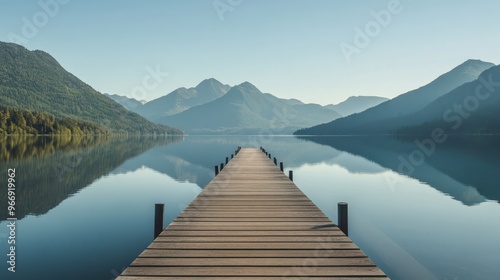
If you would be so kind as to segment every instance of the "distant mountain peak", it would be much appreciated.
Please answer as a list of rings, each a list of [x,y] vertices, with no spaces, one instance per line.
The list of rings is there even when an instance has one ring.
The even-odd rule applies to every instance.
[[[485,63],[490,64],[490,62],[486,62],[479,59],[470,59],[466,60],[463,64],[472,64]]]
[[[116,102],[118,103],[128,110],[133,111],[137,108],[143,105],[147,102],[143,100],[140,101],[130,97],[114,94],[102,93],[106,96],[112,99]]]
[[[460,71],[469,75],[477,77],[480,74],[486,69],[493,67],[495,64],[489,62],[485,62],[481,60],[477,59],[469,59],[456,67],[451,71]]]
[[[367,109],[375,106],[388,100],[388,98],[375,96],[350,96],[344,101],[340,103],[333,105],[331,104],[326,106],[326,107],[339,113],[344,116],[347,116],[352,114],[361,112]]]
[[[236,86],[236,87],[243,88],[249,90],[256,91],[260,93],[262,93],[258,88],[249,82],[247,81],[246,81],[242,83]]]
[[[214,78],[209,78],[202,81],[195,87],[188,88],[184,87],[181,87],[173,91],[168,94],[151,101],[147,103],[136,111],[138,113],[150,120],[153,121],[169,115],[177,114],[186,110],[192,107],[198,106],[212,101],[224,95],[232,88],[228,85],[223,84]]]
[[[221,82],[214,78],[208,78],[199,83],[194,89],[198,92],[207,92],[212,93],[216,92],[222,94],[217,94],[218,97],[226,93],[230,90],[230,86],[226,84],[222,84]]]
[[[359,95],[355,96],[352,96],[348,97],[345,101],[341,102],[341,103],[352,100],[365,99],[387,99],[385,100],[389,99],[385,97],[373,96],[366,96]]]
[[[223,86],[223,84],[221,82],[214,78],[209,78],[200,82],[196,87],[196,88],[210,86],[215,86],[213,85],[219,86]]]

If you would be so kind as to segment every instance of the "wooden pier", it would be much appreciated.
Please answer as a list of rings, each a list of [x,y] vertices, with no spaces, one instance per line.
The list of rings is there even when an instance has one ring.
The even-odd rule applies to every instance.
[[[275,164],[269,157],[258,149],[241,149],[239,153],[228,163],[200,194],[140,255],[117,279],[122,280],[199,279],[251,280],[264,279],[350,279],[388,280],[387,276],[335,225],[322,212]]]

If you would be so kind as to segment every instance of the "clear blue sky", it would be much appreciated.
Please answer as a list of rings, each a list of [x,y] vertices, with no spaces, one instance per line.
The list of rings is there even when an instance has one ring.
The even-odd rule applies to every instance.
[[[12,41],[13,34],[25,39],[22,44],[31,50],[40,49],[52,54],[65,68],[99,91],[131,96],[147,74],[146,67],[158,68],[169,75],[150,86],[143,98],[149,100],[162,96],[177,88],[194,86],[204,79],[213,77],[232,86],[248,80],[262,90],[284,98],[294,98],[322,104],[337,103],[352,95],[375,95],[392,97],[422,85],[470,58],[500,63],[500,37],[497,30],[500,25],[500,0],[463,1],[459,0],[374,0],[370,1],[332,0],[301,1],[295,0],[182,0],[174,1],[160,0],[138,1],[58,0],[67,4],[50,5],[49,12],[44,11],[40,3],[59,3],[55,0],[27,1],[0,0],[0,41]],[[342,42],[355,47],[355,27],[362,30],[371,29],[370,43],[360,44],[357,52],[346,59],[341,47]],[[401,3],[391,13],[391,21],[374,24],[373,11],[387,10],[390,2]],[[36,32],[26,27],[26,20],[37,28]],[[227,3],[218,5],[221,10],[217,12],[214,3]],[[230,11],[221,11],[230,6]]]

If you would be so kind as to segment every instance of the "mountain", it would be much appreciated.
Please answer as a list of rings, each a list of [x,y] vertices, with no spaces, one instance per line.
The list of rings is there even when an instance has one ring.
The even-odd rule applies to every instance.
[[[331,109],[339,113],[343,116],[347,116],[352,114],[361,112],[365,110],[378,105],[390,99],[384,97],[370,96],[351,96],[346,100],[340,103],[335,105],[331,104],[325,106],[326,108]]]
[[[147,102],[145,101],[139,101],[133,98],[128,97],[115,94],[110,94],[104,93],[104,95],[110,98],[128,110],[133,111],[142,106]]]
[[[115,132],[156,133],[178,134],[183,132],[176,129],[151,123],[137,114],[127,110],[117,103],[92,88],[67,71],[50,55],[42,51],[30,51],[17,44],[0,42],[0,101],[1,107],[11,108],[51,114],[58,118],[68,118],[86,121],[108,128]]]
[[[381,121],[393,118],[398,118],[421,110],[435,100],[456,88],[464,84],[477,79],[482,72],[494,66],[494,64],[477,60],[469,60],[442,75],[430,83],[422,87],[400,95],[393,99],[387,101],[360,113],[354,114],[328,123],[305,129],[296,132],[296,134],[340,135],[351,134],[358,135],[380,133],[386,133],[387,129]],[[375,125],[378,121],[382,126]]]
[[[193,107],[207,103],[216,99],[222,96],[229,91],[230,87],[229,85],[225,85],[212,78],[203,81],[194,88],[180,88],[162,97],[151,101],[136,109],[135,111],[146,118],[151,121],[155,121],[164,117],[182,112]]]
[[[437,128],[441,128],[448,134],[500,134],[500,66],[495,66],[483,72],[477,80],[465,84],[459,87],[447,94],[439,98],[420,111],[409,115],[399,120],[396,126],[403,127],[399,130],[399,134],[408,134],[431,135],[433,130]]]
[[[162,124],[177,126],[192,134],[211,134],[215,133],[238,134],[247,134],[262,133],[271,134],[290,133],[299,128],[309,126],[316,123],[325,122],[338,118],[341,114],[316,104],[304,104],[298,101],[281,99],[269,94],[263,93],[248,81],[234,87],[222,97],[205,104],[191,108],[181,113],[163,118],[157,121]]]

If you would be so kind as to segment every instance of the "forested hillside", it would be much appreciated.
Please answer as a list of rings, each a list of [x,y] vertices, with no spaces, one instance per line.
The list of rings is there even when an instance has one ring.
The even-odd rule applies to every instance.
[[[44,134],[75,135],[94,134],[92,135],[104,134],[108,133],[108,129],[90,122],[67,118],[58,119],[54,116],[50,114],[16,109],[8,108],[0,109],[0,134]]]
[[[19,45],[8,43],[0,42],[0,105],[4,108],[11,108],[52,114],[57,119],[69,118],[94,123],[98,126],[103,126],[114,132],[139,133],[149,134],[153,133],[166,134],[181,134],[180,130],[152,123],[137,114],[127,110],[114,101],[98,92],[67,71],[50,55],[42,51],[30,51]]]

